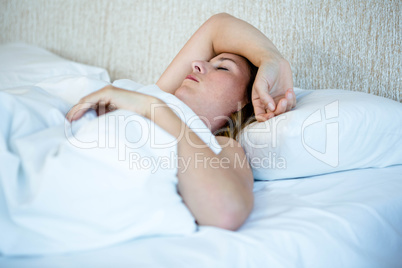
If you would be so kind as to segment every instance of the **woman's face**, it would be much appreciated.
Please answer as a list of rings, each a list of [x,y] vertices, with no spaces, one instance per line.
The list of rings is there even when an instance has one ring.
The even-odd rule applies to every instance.
[[[185,78],[180,87],[176,90],[175,95],[185,103],[208,125],[213,132],[226,123],[228,116],[243,107],[246,103],[246,92],[250,77],[250,72],[248,63],[246,59],[238,55],[227,53],[223,53],[207,61],[194,61],[192,64],[192,73]]]

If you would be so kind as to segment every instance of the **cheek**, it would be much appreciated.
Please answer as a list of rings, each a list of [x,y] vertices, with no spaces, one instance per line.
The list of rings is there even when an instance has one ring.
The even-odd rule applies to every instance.
[[[235,77],[228,75],[215,75],[210,81],[210,88],[213,94],[215,95],[217,94],[223,97],[227,97],[234,98],[238,90],[239,85],[235,78]]]
[[[223,97],[228,100],[235,101],[233,102],[243,101],[245,96],[245,91],[246,85],[245,87],[244,82],[239,79],[230,79],[225,84],[223,88],[222,93]]]
[[[225,73],[216,73],[210,76],[206,85],[205,83],[207,95],[202,96],[204,103],[210,102],[212,99],[214,103],[218,104],[221,109],[234,111],[238,109],[239,101],[242,105],[245,100],[245,80],[238,76],[232,75]]]

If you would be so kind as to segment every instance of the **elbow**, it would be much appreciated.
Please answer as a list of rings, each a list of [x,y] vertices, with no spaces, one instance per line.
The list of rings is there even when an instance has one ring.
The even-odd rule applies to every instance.
[[[252,211],[254,199],[252,195],[248,200],[243,200],[243,202],[236,204],[231,204],[225,209],[218,214],[213,225],[216,227],[232,231],[238,230],[244,223],[247,219],[251,212]]]
[[[243,217],[239,217],[238,215],[231,216],[233,215],[228,216],[226,215],[224,216],[215,223],[217,224],[212,226],[231,231],[235,231],[239,229],[243,224],[245,220]]]
[[[223,12],[220,13],[218,13],[213,15],[208,19],[212,21],[217,20],[222,20],[230,18],[232,18],[230,19],[234,18],[233,16],[227,13]]]
[[[233,18],[233,16],[227,13],[223,12],[222,13],[218,13],[211,16],[210,19],[211,20],[220,20],[229,18]]]
[[[233,16],[227,13],[223,12],[215,14],[211,17],[219,17],[217,18],[222,17],[233,17]]]

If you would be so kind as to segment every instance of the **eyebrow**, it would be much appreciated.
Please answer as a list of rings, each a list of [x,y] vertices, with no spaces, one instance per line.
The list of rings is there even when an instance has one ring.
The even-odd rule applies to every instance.
[[[225,57],[221,57],[217,59],[219,61],[223,61],[227,60],[232,62],[236,64],[238,67],[238,63],[234,60],[230,58]]]

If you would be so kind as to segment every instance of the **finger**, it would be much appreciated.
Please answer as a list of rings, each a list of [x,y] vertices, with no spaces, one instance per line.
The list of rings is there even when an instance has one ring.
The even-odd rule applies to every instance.
[[[107,113],[117,110],[117,109],[116,105],[112,104],[108,104],[104,102],[100,102],[96,110],[98,116],[101,116]]]
[[[91,108],[89,107],[84,107],[81,103],[80,105],[76,105],[69,113],[68,120],[71,122],[80,119],[85,113],[87,111]]]
[[[117,106],[114,104],[109,104],[108,107],[107,106],[109,112],[113,112],[113,111],[117,110]]]
[[[293,89],[288,89],[286,93],[287,107],[286,111],[288,111],[292,109],[296,104],[296,97],[294,92]]]
[[[258,117],[261,115],[262,117],[266,112],[266,110],[261,106],[259,101],[255,101],[254,103],[253,101],[254,112],[257,119],[258,121]]]
[[[259,98],[258,100],[261,104],[264,110],[270,110],[271,112],[275,111],[275,107],[276,108],[274,99],[266,92],[261,92],[263,93],[258,92]],[[254,106],[255,99],[253,99],[253,104]]]
[[[266,114],[266,109],[264,104],[262,103],[260,98],[259,98],[258,94],[259,93],[254,90],[252,92],[252,103],[254,110],[255,116],[258,122],[259,121],[264,121],[266,120],[264,116],[265,112]]]
[[[252,89],[254,94],[252,94],[252,98],[254,101],[254,97],[259,99],[260,101],[263,105],[265,109],[269,109],[270,111],[274,111],[276,107],[275,104],[274,100],[270,94],[269,95],[270,86],[268,82],[264,79],[261,78],[257,75]]]
[[[86,96],[80,100],[78,104],[74,106],[72,110],[68,113],[70,113],[69,120],[71,122],[77,120],[83,116],[89,109],[94,109],[97,113],[99,115],[105,114],[106,110],[105,105],[106,107],[109,102],[109,94],[111,89],[110,86],[107,86]]]
[[[256,115],[255,117],[258,122],[263,122],[267,120],[264,115],[265,114],[258,114],[260,115]]]
[[[98,116],[100,116],[106,114],[108,111],[109,113],[108,106],[110,106],[106,103],[102,101],[100,102],[99,103],[97,108],[97,112]]]
[[[282,98],[278,103],[276,110],[274,112],[275,115],[279,115],[285,112],[286,112],[288,106],[288,102],[286,98]]]
[[[96,104],[85,102],[87,103],[80,103],[76,105],[67,113],[66,118],[71,122],[79,119],[90,109],[96,109]]]
[[[291,89],[288,89],[288,95],[290,92],[290,94],[292,98],[292,107],[294,107],[296,103],[296,96],[293,88],[289,88]]]
[[[260,115],[263,116],[261,119],[263,121],[267,120],[264,115],[265,113],[266,115],[267,111],[273,111],[267,107],[270,105],[268,105],[263,103],[261,99],[259,98],[255,98],[251,100],[254,108],[254,112],[256,116],[256,118],[259,118]],[[273,112],[275,110],[274,108]],[[272,99],[271,96],[270,98]]]
[[[263,122],[268,120],[274,117],[275,117],[275,116],[274,112],[268,111],[266,113],[258,114],[260,115],[256,116],[256,120],[259,122]]]
[[[258,122],[263,122],[269,119],[267,118],[266,114],[258,114],[260,115],[256,115],[255,117]]]

